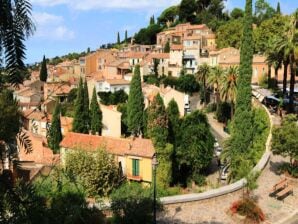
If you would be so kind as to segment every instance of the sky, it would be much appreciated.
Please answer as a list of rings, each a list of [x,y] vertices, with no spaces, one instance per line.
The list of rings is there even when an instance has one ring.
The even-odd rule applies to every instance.
[[[33,17],[36,27],[35,33],[26,41],[27,55],[26,63],[32,63],[41,61],[44,54],[48,58],[64,55],[71,52],[80,52],[84,51],[89,47],[93,50],[98,49],[100,45],[111,42],[116,42],[118,31],[122,40],[126,29],[129,36],[133,35],[141,28],[147,26],[150,18],[153,14],[157,18],[164,9],[168,7],[179,3],[181,0],[82,0],[31,0],[33,8]],[[281,8],[282,12],[288,14],[294,12],[298,5],[298,0],[280,0]],[[230,10],[236,7],[244,8],[245,0],[226,0],[226,9]],[[267,0],[275,9],[277,4],[278,0]]]

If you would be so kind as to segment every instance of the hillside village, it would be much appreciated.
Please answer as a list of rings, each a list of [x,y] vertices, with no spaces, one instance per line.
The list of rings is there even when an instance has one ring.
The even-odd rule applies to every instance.
[[[253,31],[258,26],[252,23],[248,4],[242,19],[244,30],[240,49],[233,46],[218,47],[220,34],[206,24],[196,24],[192,22],[166,22],[163,29],[155,34],[154,45],[137,44],[136,36],[120,41],[118,36],[117,44],[108,44],[95,50],[90,50],[73,60],[59,58],[57,64],[44,56],[42,63],[30,66],[29,74],[21,84],[7,83],[3,85],[13,96],[12,107],[20,108],[18,113],[2,110],[13,116],[20,116],[20,125],[14,157],[3,151],[1,170],[13,170],[10,179],[15,184],[19,178],[28,183],[35,183],[41,194],[50,194],[50,185],[60,192],[79,192],[83,198],[82,208],[100,210],[94,217],[104,217],[100,223],[130,223],[118,221],[115,217],[125,217],[128,206],[139,210],[145,223],[152,223],[147,219],[159,220],[163,223],[194,223],[202,217],[214,217],[207,210],[214,206],[215,213],[228,223],[240,223],[242,217],[234,217],[242,203],[252,203],[257,222],[277,220],[275,207],[267,204],[276,203],[286,215],[294,209],[297,196],[292,192],[297,191],[297,145],[293,140],[297,133],[298,94],[295,76],[297,60],[295,50],[287,56],[284,49],[277,53],[265,51],[256,53],[252,41]],[[148,199],[142,211],[138,207],[143,198]],[[223,202],[231,204],[230,208],[224,209],[220,207]],[[262,197],[259,202],[253,199],[253,192]],[[285,19],[297,22],[297,15]],[[121,199],[128,201],[127,209],[122,203]],[[245,220],[255,220],[245,213]],[[155,25],[154,16],[149,23]],[[3,102],[8,99],[3,92]],[[160,209],[159,205],[165,206],[165,210]],[[177,216],[183,220],[173,220]],[[3,142],[0,135],[0,147]],[[268,184],[274,188],[268,190]],[[261,183],[259,189],[256,182]],[[48,185],[43,189],[44,182]],[[195,212],[202,210],[206,213]],[[297,25],[292,29],[297,30]]]

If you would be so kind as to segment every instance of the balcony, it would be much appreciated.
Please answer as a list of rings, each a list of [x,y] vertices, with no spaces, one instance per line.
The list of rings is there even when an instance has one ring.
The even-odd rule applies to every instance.
[[[140,176],[134,176],[130,174],[127,174],[127,179],[136,181],[140,181],[138,182],[142,181],[142,177]]]

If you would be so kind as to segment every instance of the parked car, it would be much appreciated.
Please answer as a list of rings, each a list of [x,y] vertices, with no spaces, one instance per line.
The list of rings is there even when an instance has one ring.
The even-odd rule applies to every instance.
[[[229,165],[225,165],[227,166],[224,166],[221,172],[221,176],[220,174],[221,180],[227,180],[229,171]]]
[[[218,158],[220,156],[223,149],[219,146],[220,147],[216,147],[215,150],[215,154]]]
[[[264,105],[266,105],[268,107],[277,107],[279,105],[280,101],[280,99],[279,99],[274,96],[266,96],[263,101]]]

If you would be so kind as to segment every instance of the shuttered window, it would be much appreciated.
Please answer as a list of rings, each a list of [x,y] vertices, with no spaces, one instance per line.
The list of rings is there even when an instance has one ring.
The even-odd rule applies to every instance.
[[[135,176],[139,176],[139,160],[137,159],[132,159],[132,175]]]

